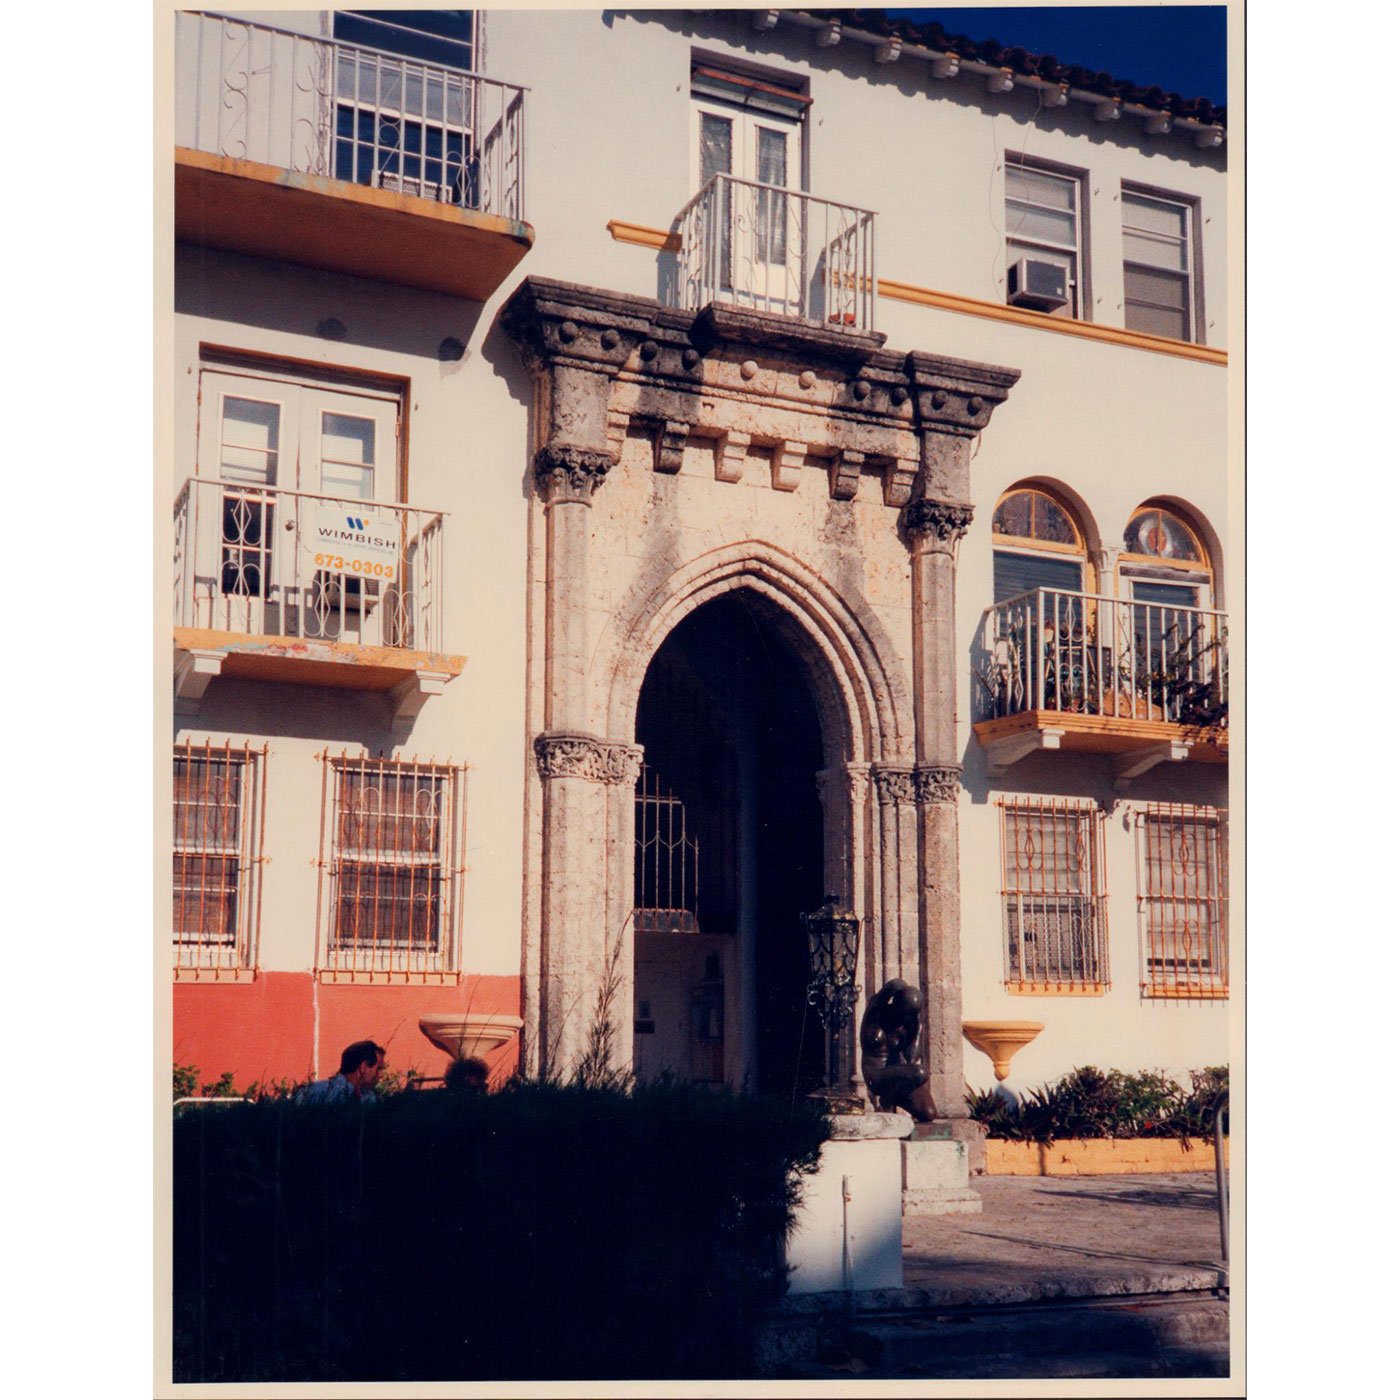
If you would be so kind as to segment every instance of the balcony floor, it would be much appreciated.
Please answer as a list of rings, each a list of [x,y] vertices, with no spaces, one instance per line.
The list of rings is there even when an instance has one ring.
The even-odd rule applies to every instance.
[[[219,653],[220,676],[253,680],[286,682],[372,692],[388,692],[423,672],[454,677],[462,672],[466,657],[391,647],[366,646],[282,636],[241,634],[207,628],[174,628],[174,642],[177,653]]]
[[[975,723],[972,730],[987,753],[994,773],[1037,750],[1052,749],[1110,756],[1122,786],[1158,762],[1169,759],[1218,764],[1228,763],[1229,730],[1133,718],[1093,715],[1055,710],[1035,710]]]
[[[535,237],[532,227],[524,222],[330,178],[293,172],[261,163],[178,148],[175,163],[175,227],[177,240],[293,262],[401,285],[485,301],[528,253]]]

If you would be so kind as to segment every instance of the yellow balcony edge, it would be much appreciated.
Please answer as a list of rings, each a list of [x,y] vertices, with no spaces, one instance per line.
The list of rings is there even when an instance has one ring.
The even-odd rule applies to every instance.
[[[877,294],[888,299],[1017,325],[1033,329],[1189,359],[1224,367],[1228,364],[1228,353],[1222,349],[1090,322],[1051,317],[1011,306],[881,277],[877,283]],[[664,251],[679,251],[681,244],[677,233],[614,218],[606,226],[615,241]]]
[[[507,237],[529,248],[534,242],[534,230],[529,224],[503,215],[487,213],[422,197],[371,187],[329,176],[288,170],[282,167],[235,157],[218,155],[186,147],[175,148],[175,165],[228,176],[262,185],[310,191],[369,208],[411,215],[415,218],[456,227],[473,228]]]
[[[466,656],[398,648],[312,640],[276,635],[238,633],[213,629],[174,627],[174,648],[181,650],[199,648],[293,660],[310,660],[340,665],[380,667],[397,670],[432,670],[456,676],[464,669]]]
[[[625,221],[616,219],[608,221],[607,228],[615,241],[659,250],[679,251],[681,246],[680,234]]]

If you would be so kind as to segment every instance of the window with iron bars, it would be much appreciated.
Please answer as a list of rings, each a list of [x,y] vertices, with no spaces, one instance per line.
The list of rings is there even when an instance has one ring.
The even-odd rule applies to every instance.
[[[642,765],[635,801],[634,925],[637,930],[647,932],[698,932],[699,842],[688,830],[684,803],[663,782],[654,768]]]
[[[210,743],[175,745],[173,757],[173,958],[175,970],[232,971],[255,967],[258,928],[266,749]]]
[[[1143,996],[1219,998],[1228,995],[1227,918],[1227,813],[1216,808],[1183,804],[1148,804],[1136,814],[1139,929],[1143,961],[1141,985]]]
[[[1001,818],[1003,885],[1002,896],[1008,987],[1015,991],[1049,993],[1099,992],[1109,987],[1106,896],[1104,889],[1104,818],[1100,809],[1073,801],[1038,798],[1004,798],[999,805]]]
[[[327,756],[323,867],[326,876],[324,934],[321,943],[321,967],[329,971],[371,974],[449,974],[458,971],[465,770],[427,762]]]

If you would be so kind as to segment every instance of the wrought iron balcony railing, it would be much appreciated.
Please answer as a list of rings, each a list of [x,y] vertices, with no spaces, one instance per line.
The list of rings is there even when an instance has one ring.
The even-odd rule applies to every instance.
[[[980,720],[1043,710],[1055,710],[1127,720],[1147,720],[1222,728],[1228,723],[1228,632],[1225,612],[1041,588],[1004,601],[985,611],[974,669],[980,696]]]
[[[174,527],[174,614],[177,627],[436,652],[443,651],[443,513],[423,509],[191,478],[176,497]],[[363,542],[364,547],[333,545],[339,529]]]
[[[869,331],[875,330],[875,213],[811,196],[803,192],[745,180],[723,173],[713,176],[679,216],[680,255],[679,296],[685,309],[696,310],[716,301]]]
[[[176,145],[186,148],[417,196],[473,210],[523,221],[524,89],[469,72],[268,25],[201,12],[176,15]]]

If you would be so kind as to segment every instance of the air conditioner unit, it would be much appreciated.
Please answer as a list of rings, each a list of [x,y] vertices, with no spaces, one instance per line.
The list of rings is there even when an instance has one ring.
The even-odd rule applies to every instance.
[[[1007,299],[1010,304],[1041,310],[1052,310],[1068,304],[1068,269],[1051,262],[1029,258],[1022,258],[1008,266]]]

